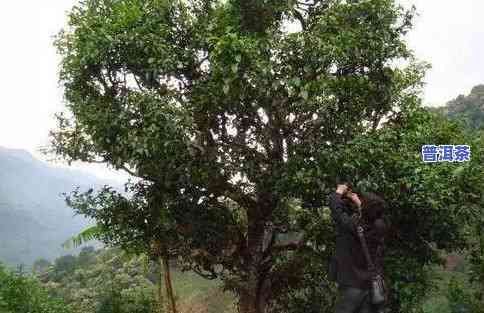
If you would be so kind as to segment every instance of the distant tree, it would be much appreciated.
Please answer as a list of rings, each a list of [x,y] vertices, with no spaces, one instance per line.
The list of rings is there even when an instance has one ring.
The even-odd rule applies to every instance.
[[[123,225],[109,233],[114,239],[125,238],[150,246],[152,237],[138,231],[144,225],[157,222],[165,215],[176,240],[167,242],[182,251],[183,260],[204,277],[223,279],[226,288],[237,292],[241,313],[268,312],[271,302],[284,297],[285,284],[297,285],[302,279],[288,280],[291,269],[308,269],[295,256],[302,249],[301,242],[275,240],[280,225],[301,228],[294,218],[302,211],[308,220],[311,211],[293,203],[324,203],[324,198],[334,187],[336,176],[347,173],[381,191],[395,207],[391,212],[402,235],[393,245],[391,274],[394,279],[394,310],[403,307],[399,297],[415,290],[418,299],[407,300],[408,310],[423,297],[426,279],[419,268],[435,260],[429,240],[452,247],[461,239],[452,220],[459,206],[445,189],[460,191],[448,175],[453,165],[423,167],[418,146],[428,139],[440,144],[454,137],[455,126],[445,124],[436,137],[430,126],[432,119],[420,111],[418,98],[425,66],[414,62],[402,38],[412,26],[413,11],[405,11],[390,0],[346,1],[248,1],[86,0],[71,11],[68,27],[58,35],[57,46],[62,57],[61,78],[65,88],[67,113],[58,115],[58,127],[52,134],[54,152],[70,161],[104,162],[117,169],[122,169],[140,179],[140,186],[148,186],[149,193],[132,199],[110,192],[80,194],[75,205],[84,214],[103,215],[99,220],[109,226]],[[319,234],[321,250],[333,239],[327,225]],[[418,276],[418,283],[411,287],[404,282]],[[406,136],[399,135],[399,128],[410,128]],[[407,60],[408,67],[395,67],[403,60]],[[295,25],[296,31],[286,30],[290,24]],[[307,225],[319,218],[313,214]],[[114,199],[122,205],[111,206]]]
[[[444,107],[432,108],[436,111],[445,115],[454,120],[459,120],[472,129],[478,129],[484,126],[484,85],[476,85],[467,96],[459,95],[456,99],[449,101]]]
[[[66,274],[73,273],[77,265],[77,260],[75,256],[71,255],[66,255],[60,257],[56,259],[54,263],[55,267],[54,268],[56,273],[60,275],[64,275]]]
[[[67,197],[67,202],[78,214],[82,214],[96,220],[97,224],[86,229],[66,242],[66,247],[71,244],[78,245],[93,239],[98,239],[108,245],[122,248],[127,251],[137,254],[146,254],[158,262],[160,273],[158,281],[158,298],[160,310],[163,310],[162,282],[164,282],[168,301],[168,310],[177,313],[171,278],[169,260],[176,255],[181,242],[176,230],[174,221],[166,207],[167,203],[157,198],[157,185],[140,182],[136,184],[126,184],[127,191],[131,194],[130,200],[124,195],[108,187],[104,188],[96,194],[93,190],[83,193],[75,191]]]
[[[45,259],[42,258],[35,261],[32,266],[32,269],[34,273],[42,273],[44,272],[52,265],[51,262]]]
[[[86,247],[83,247],[79,253],[77,263],[79,267],[86,267],[91,264],[95,261],[95,251],[94,247],[90,246]]]

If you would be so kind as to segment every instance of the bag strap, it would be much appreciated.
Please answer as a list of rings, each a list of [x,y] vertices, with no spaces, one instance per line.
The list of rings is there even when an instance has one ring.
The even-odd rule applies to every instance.
[[[365,257],[367,261],[368,266],[368,270],[371,272],[375,272],[376,269],[374,264],[371,258],[368,248],[366,240],[364,236],[364,230],[362,226],[357,226],[357,233],[361,243]]]

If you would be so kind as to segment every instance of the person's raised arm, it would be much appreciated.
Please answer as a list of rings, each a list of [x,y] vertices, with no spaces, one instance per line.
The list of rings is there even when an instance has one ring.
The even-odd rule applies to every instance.
[[[344,203],[341,197],[348,191],[348,187],[343,184],[338,186],[335,192],[331,193],[329,197],[329,206],[331,211],[331,215],[336,224],[337,224],[343,229],[353,234],[357,234],[356,233],[355,219],[350,216],[349,214],[344,211]]]

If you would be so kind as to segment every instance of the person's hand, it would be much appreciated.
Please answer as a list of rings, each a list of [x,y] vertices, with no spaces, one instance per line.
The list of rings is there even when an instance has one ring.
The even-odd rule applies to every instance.
[[[361,203],[362,203],[357,194],[350,191],[348,191],[346,195],[349,199],[350,199],[357,205],[360,210],[361,207]]]
[[[344,195],[349,189],[347,185],[345,184],[338,184],[337,186],[336,193],[341,194],[339,195]]]

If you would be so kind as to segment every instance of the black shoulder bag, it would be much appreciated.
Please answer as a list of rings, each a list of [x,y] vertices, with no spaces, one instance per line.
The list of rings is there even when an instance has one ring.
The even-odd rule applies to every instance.
[[[364,231],[363,227],[359,226],[358,225],[357,230],[358,236],[360,240],[367,262],[369,271],[372,273],[370,293],[371,293],[371,300],[372,304],[378,305],[387,302],[387,291],[383,277],[377,272],[373,262],[370,255],[364,235]]]

